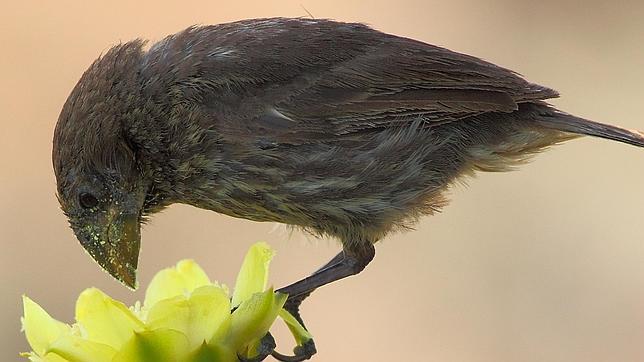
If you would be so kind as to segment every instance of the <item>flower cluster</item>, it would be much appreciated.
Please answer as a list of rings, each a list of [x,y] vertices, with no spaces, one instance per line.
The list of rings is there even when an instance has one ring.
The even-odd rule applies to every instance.
[[[267,288],[268,267],[274,253],[264,242],[253,245],[246,256],[238,276],[232,298],[225,286],[211,282],[205,273],[193,260],[181,260],[175,267],[162,270],[152,280],[146,291],[143,304],[138,303],[129,308],[95,288],[88,288],[80,294],[76,304],[76,323],[69,325],[53,319],[44,309],[27,297],[23,297],[24,312],[23,327],[27,340],[34,351],[22,354],[32,361],[114,362],[119,361],[238,361],[238,356],[249,358],[257,356],[261,341],[279,315],[286,322],[299,346],[311,339],[311,335],[287,312],[282,308],[288,296]]]

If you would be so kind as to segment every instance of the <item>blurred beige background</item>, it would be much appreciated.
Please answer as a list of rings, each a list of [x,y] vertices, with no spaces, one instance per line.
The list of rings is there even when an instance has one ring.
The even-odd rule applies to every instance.
[[[595,139],[583,139],[555,148],[515,173],[482,174],[467,187],[454,187],[452,204],[440,215],[422,220],[416,231],[392,236],[379,245],[377,258],[362,275],[317,291],[302,310],[320,350],[315,361],[644,361],[644,149]],[[530,80],[558,89],[564,96],[553,102],[562,109],[590,118],[644,130],[644,2],[475,0],[437,1],[419,0],[321,1],[138,1],[84,2],[86,1],[3,1],[0,17],[0,320],[0,361],[13,361],[27,346],[20,331],[21,293],[27,293],[59,319],[71,321],[75,298],[83,288],[94,285],[129,302],[142,298],[142,292],[131,293],[104,274],[83,251],[68,228],[54,196],[55,185],[50,160],[52,131],[62,104],[85,68],[110,45],[137,37],[155,40],[195,23],[210,24],[255,17],[307,15],[304,7],[316,17],[366,22],[379,29],[469,53],[520,72]],[[184,206],[175,206],[157,217],[144,229],[140,271],[143,286],[155,271],[188,256],[197,259],[212,277],[231,285],[244,252],[253,241],[266,240],[279,251],[272,268],[272,282],[279,287],[310,272],[338,251],[335,241],[320,241],[267,224],[239,220]],[[291,348],[283,332],[278,333],[282,352]]]

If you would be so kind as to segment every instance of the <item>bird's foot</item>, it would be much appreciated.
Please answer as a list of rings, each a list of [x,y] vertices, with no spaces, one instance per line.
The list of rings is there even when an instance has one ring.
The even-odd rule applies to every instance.
[[[287,311],[299,322],[302,327],[306,329],[306,327],[300,315],[300,311],[299,310],[300,306],[305,299],[310,295],[311,292],[292,297],[289,296],[283,307]],[[284,292],[288,293],[288,287],[278,290],[278,292]]]
[[[292,356],[288,355],[284,355],[278,352],[273,350],[271,354],[276,360],[284,362],[299,362],[303,361],[308,360],[317,352],[313,339],[310,339],[301,345],[296,346],[293,351],[294,353]]]
[[[274,358],[283,362],[298,362],[310,359],[316,352],[316,348],[313,340],[308,332],[299,312],[299,308],[301,304],[313,291],[319,287],[340,279],[357,274],[363,270],[375,256],[375,249],[372,243],[360,243],[353,247],[345,246],[342,252],[337,255],[330,261],[312,275],[288,286],[287,286],[276,291],[280,293],[288,294],[289,296],[283,308],[290,313],[293,318],[299,322],[301,328],[296,339],[298,345],[294,349],[294,355],[290,356],[283,355],[275,351],[271,353]]]
[[[241,362],[260,362],[266,359],[270,355],[274,352],[276,345],[275,341],[272,335],[268,332],[261,340],[257,351],[258,355],[252,358],[248,358],[238,355],[238,360]]]
[[[275,351],[276,344],[274,339],[270,333],[267,333],[260,342],[257,356],[250,358],[238,355],[238,360],[241,362],[260,362],[265,360],[269,355],[273,356],[276,360],[283,362],[299,362],[309,360],[317,351],[313,339],[310,339],[301,345],[296,346],[293,350],[293,355],[285,355]]]
[[[311,359],[312,356],[316,354],[317,350],[313,339],[311,338],[304,341],[293,349],[293,355],[284,355],[274,350],[271,354],[276,360],[283,362],[299,362]],[[304,329],[306,328],[299,312],[299,308],[302,302],[310,293],[304,294],[288,299],[283,308],[291,314]],[[296,340],[300,340],[297,337]]]
[[[301,295],[297,297],[288,299],[283,308],[293,316],[301,326],[299,333],[292,330],[299,344],[293,349],[293,355],[285,355],[275,351],[276,343],[269,331],[260,341],[257,351],[257,356],[250,358],[238,355],[239,362],[260,362],[265,360],[269,355],[273,356],[276,360],[283,362],[299,362],[309,360],[317,352],[314,341],[307,332],[299,312],[299,308],[303,300],[307,297],[309,293],[305,295]]]

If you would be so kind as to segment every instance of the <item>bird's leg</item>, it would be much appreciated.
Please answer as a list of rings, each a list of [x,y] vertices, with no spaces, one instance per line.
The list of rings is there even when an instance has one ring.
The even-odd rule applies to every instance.
[[[278,360],[284,362],[297,362],[309,359],[316,353],[315,346],[313,340],[308,341],[302,346],[297,346],[294,356],[283,355],[273,350],[276,346],[273,336],[268,332],[262,339],[260,343],[260,353],[255,357],[250,359],[238,356],[239,362],[259,362],[264,360],[269,355],[271,355]],[[299,314],[299,306],[304,299],[310,295],[310,292],[293,299],[288,300],[284,307],[287,310],[293,315],[304,328],[306,328]],[[344,258],[344,251],[342,251],[311,275],[319,273],[328,267],[337,263]],[[297,303],[293,302],[297,299]],[[288,307],[289,303],[292,307]]]
[[[310,295],[312,291],[295,296],[290,295],[284,307],[288,311],[294,316],[303,327],[305,327],[304,323],[299,314],[299,305]],[[317,274],[322,272],[333,265],[337,264],[345,258],[345,251],[343,250],[336,255],[328,262],[313,273],[309,278]],[[293,285],[291,285],[278,290],[281,291]]]
[[[343,251],[338,254],[326,264],[310,276],[276,291],[290,295],[284,307],[291,314],[306,328],[299,313],[299,307],[303,300],[311,294],[316,289],[322,286],[347,277],[360,273],[373,259],[375,255],[375,247],[370,243],[363,243],[365,244],[344,245]],[[296,347],[294,356],[285,356],[273,350],[272,356],[280,361],[289,362],[297,362],[309,359],[317,352],[312,339],[304,345]]]
[[[281,353],[274,351],[271,353],[273,357],[279,361],[286,362],[297,362],[309,359],[316,353],[315,345],[313,340],[309,340],[304,345],[296,347],[293,356],[282,355]],[[311,292],[301,294],[294,298],[289,297],[284,306],[285,309],[290,312],[305,329],[306,327],[299,313],[299,307],[303,300],[309,296]],[[321,272],[329,267],[338,263],[345,258],[345,252],[343,250],[323,266],[313,273],[312,276]]]
[[[312,275],[319,273],[323,271],[329,267],[336,264],[345,258],[345,250],[341,251],[336,255],[328,262],[313,273]]]
[[[342,252],[337,255],[330,261],[310,276],[303,279],[290,285],[276,291],[288,294],[290,299],[295,299],[309,294],[316,289],[322,286],[344,278],[350,276],[360,273],[373,259],[375,255],[375,249],[372,243],[365,243],[367,244],[345,245]]]

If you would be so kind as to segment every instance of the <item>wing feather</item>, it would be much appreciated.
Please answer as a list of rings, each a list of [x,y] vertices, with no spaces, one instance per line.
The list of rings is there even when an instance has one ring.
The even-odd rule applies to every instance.
[[[488,112],[513,112],[521,102],[533,102],[559,96],[555,91],[526,81],[514,72],[479,59],[425,43],[376,31],[362,24],[344,23],[327,20],[274,18],[247,20],[229,24],[191,28],[163,40],[150,50],[142,73],[174,75],[171,95],[177,98],[175,104],[188,100],[200,107],[215,128],[224,136],[249,135],[306,142],[345,135],[376,127],[386,127],[421,119],[428,125],[454,121]]]

